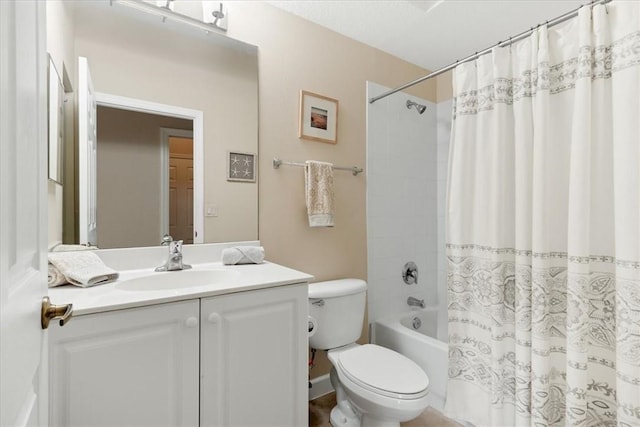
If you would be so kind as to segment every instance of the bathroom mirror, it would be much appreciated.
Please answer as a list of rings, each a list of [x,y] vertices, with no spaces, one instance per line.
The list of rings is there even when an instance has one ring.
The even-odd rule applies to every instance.
[[[73,135],[65,137],[65,159],[62,187],[63,201],[50,205],[50,223],[59,237],[54,240],[67,244],[80,242],[80,213],[79,195],[82,187],[95,185],[95,225],[98,236],[88,242],[103,248],[150,246],[159,245],[163,235],[173,224],[166,210],[185,212],[198,241],[206,243],[258,239],[257,182],[234,182],[226,180],[226,156],[229,151],[258,153],[258,77],[257,48],[213,31],[207,32],[180,22],[143,12],[109,0],[87,1],[49,0],[47,4],[47,47],[56,65],[68,70],[73,89],[73,108],[66,108],[68,114],[73,114]],[[194,203],[198,195],[189,189],[175,202],[168,203],[165,179],[174,173],[161,149],[168,133],[195,132],[192,121],[178,116],[164,116],[149,130],[147,117],[140,116],[146,109],[97,104],[97,167],[95,183],[78,169],[82,131],[79,127],[80,107],[78,99],[79,87],[78,57],[86,57],[93,88],[98,99],[126,98],[140,105],[160,105],[170,111],[195,111],[201,113],[202,171],[189,176],[202,188],[200,200]],[[201,19],[202,9],[193,6],[200,2],[181,2],[188,10],[176,11]],[[120,157],[105,149],[105,135],[121,147]],[[197,213],[202,219],[201,226],[192,222]],[[61,206],[61,214],[51,211],[51,205]],[[168,165],[169,171],[157,170]],[[52,219],[62,217],[61,223]],[[110,191],[102,191],[106,184]]]

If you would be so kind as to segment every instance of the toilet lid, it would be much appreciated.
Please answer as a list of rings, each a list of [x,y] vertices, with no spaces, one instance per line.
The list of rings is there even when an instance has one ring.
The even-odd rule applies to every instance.
[[[423,394],[427,390],[429,383],[428,376],[415,362],[396,352],[377,345],[368,344],[352,348],[340,354],[339,361],[342,370],[352,381],[386,393],[409,395]]]

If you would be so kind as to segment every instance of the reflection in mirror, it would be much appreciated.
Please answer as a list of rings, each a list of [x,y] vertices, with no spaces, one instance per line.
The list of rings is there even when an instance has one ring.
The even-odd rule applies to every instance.
[[[148,129],[149,114],[98,107],[97,121],[96,244],[101,248],[159,245],[164,233],[179,229],[204,243],[258,239],[257,183],[226,181],[226,155],[228,151],[258,152],[257,143],[257,48],[215,33],[209,33],[127,8],[107,0],[90,2],[53,0],[47,2],[47,27],[48,47],[56,64],[63,63],[71,70],[73,86],[78,88],[77,57],[87,57],[95,93],[130,98],[202,112],[203,165],[200,182],[203,197],[197,205],[188,184],[181,184],[181,194],[172,202],[170,195],[171,160],[164,161],[159,151],[151,154],[150,146],[160,147],[165,136],[163,129],[191,130],[189,121],[166,117]],[[82,182],[78,169],[78,141],[71,140],[64,148],[74,155],[65,157],[63,188],[64,198],[63,220],[52,243],[79,243],[79,188]],[[118,115],[130,115],[126,125],[108,121]],[[204,206],[214,206],[215,216],[204,216]],[[114,156],[113,146],[125,149],[119,156]],[[200,229],[193,219],[199,214],[202,218]],[[189,156],[182,144],[179,155]],[[109,140],[111,146],[101,146],[102,140]],[[142,152],[154,160],[142,160]],[[49,14],[49,9],[54,9],[58,12]],[[197,173],[192,180],[198,181]]]
[[[193,126],[191,120],[101,106],[97,110],[98,131],[97,136],[97,209],[100,215],[97,233],[97,245],[103,248],[159,245],[162,234],[169,234],[176,240],[182,240],[186,243],[193,243]],[[132,214],[145,218],[145,221],[135,222],[127,220]]]
[[[51,58],[49,58],[48,77],[48,108],[49,112],[48,117],[48,178],[58,184],[62,184],[62,157],[64,126],[64,88],[60,77]]]

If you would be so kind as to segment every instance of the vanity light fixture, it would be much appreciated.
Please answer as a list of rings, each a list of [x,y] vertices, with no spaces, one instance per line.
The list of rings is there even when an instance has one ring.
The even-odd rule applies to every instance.
[[[228,12],[221,2],[203,1],[203,13],[206,8],[211,8],[210,18],[205,16],[202,21],[173,11],[174,1],[162,1],[163,5],[159,6],[139,0],[111,0],[110,5],[119,4],[144,12],[157,16],[162,18],[163,22],[167,19],[186,24],[201,29],[208,33],[221,31],[226,33],[227,29]]]
[[[162,8],[173,11],[175,6],[174,0],[157,0],[156,2],[156,6]],[[166,21],[166,17],[162,16],[162,21],[163,23]]]
[[[203,21],[220,29],[226,31],[228,27],[228,11],[222,2],[216,1],[211,1],[203,0],[202,3],[203,17]]]
[[[174,7],[175,5],[174,0],[157,0],[156,3],[157,6],[163,8],[168,9],[172,11],[174,11]]]

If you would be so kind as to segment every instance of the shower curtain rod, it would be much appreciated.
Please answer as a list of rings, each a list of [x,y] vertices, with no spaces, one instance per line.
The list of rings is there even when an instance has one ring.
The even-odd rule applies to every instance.
[[[413,81],[369,99],[370,104],[395,93],[442,74],[454,68],[458,65],[476,59],[485,54],[490,52],[496,47],[504,47],[516,42],[528,36],[543,24],[538,24],[537,26],[511,37],[507,40],[499,42],[481,51],[477,52],[429,74]],[[606,4],[613,0],[594,0],[589,3],[583,5],[575,9],[544,23],[549,27],[562,23],[578,15],[578,11],[584,6],[592,7],[599,4]]]

